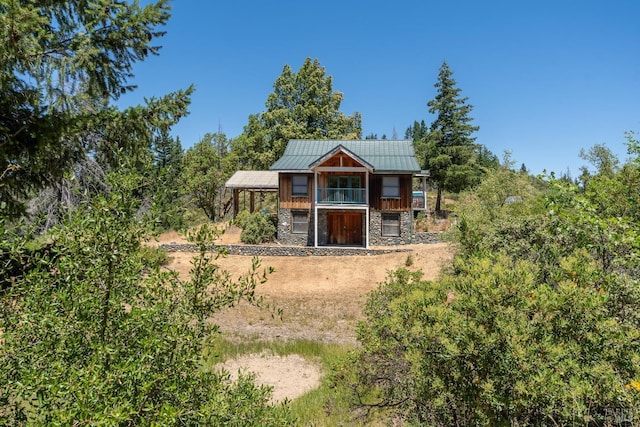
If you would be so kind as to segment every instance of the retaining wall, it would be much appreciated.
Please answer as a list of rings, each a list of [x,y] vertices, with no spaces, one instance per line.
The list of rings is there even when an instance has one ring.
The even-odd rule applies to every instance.
[[[299,246],[288,246],[270,245],[212,245],[211,250],[217,248],[225,250],[228,255],[265,256],[351,256],[376,255],[399,252],[409,252],[409,248],[370,249],[358,248],[330,247],[319,247],[319,248]],[[158,246],[169,252],[197,252],[196,246],[191,244],[181,244],[171,243]]]

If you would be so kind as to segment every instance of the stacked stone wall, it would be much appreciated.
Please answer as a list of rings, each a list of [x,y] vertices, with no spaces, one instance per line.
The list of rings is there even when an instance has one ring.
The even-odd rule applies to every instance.
[[[400,216],[400,236],[382,236],[382,214],[385,212],[371,210],[370,215],[370,223],[369,228],[370,234],[369,238],[370,245],[378,246],[393,245],[402,245],[412,243],[411,235],[412,223],[412,216],[410,211],[403,212],[399,212]]]
[[[445,241],[446,232],[418,232],[412,233],[413,220],[411,211],[400,212],[400,236],[382,236],[382,211],[370,210],[369,245],[374,246],[393,246],[409,244],[430,244]],[[278,218],[277,239],[278,243],[285,246],[314,246],[313,210],[308,210],[308,234],[292,234],[292,209],[280,209]],[[328,240],[327,231],[327,209],[318,211],[318,228],[319,232],[318,241],[319,246],[327,245]]]
[[[231,255],[256,256],[264,257],[265,256],[352,256],[375,255],[411,251],[408,249],[402,248],[374,249],[335,247],[321,247],[317,248],[304,246],[286,246],[274,244],[265,244],[263,245],[211,245],[210,250],[213,251],[220,249]],[[186,244],[170,243],[161,245],[159,247],[169,252],[197,252],[197,247],[192,244]]]

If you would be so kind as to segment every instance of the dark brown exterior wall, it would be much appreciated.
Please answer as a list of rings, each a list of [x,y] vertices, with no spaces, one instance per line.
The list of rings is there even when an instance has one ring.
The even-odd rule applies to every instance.
[[[313,175],[307,173],[308,179],[308,188],[307,190],[308,196],[304,197],[292,197],[292,174],[280,173],[279,176],[279,187],[280,207],[288,209],[309,209],[311,205],[313,186]]]
[[[411,209],[412,195],[412,179],[411,175],[400,175],[400,198],[382,198],[382,175],[372,175],[370,178],[370,205],[372,209],[383,211],[405,211]]]

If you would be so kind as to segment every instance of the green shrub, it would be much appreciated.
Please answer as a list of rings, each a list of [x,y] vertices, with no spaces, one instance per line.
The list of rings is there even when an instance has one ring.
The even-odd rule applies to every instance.
[[[243,229],[242,230],[240,238],[243,243],[252,244],[258,244],[274,240],[276,229],[270,217],[266,214],[257,212],[249,215],[245,210],[238,215],[236,219],[236,224]]]
[[[234,220],[235,225],[242,229],[244,229],[247,225],[252,214],[247,211],[248,210],[243,210],[239,212]]]
[[[405,262],[405,266],[408,267],[412,266],[414,262],[414,259],[412,254],[409,254],[406,259]]]
[[[168,264],[170,260],[166,250],[160,248],[148,246],[140,246],[140,255],[142,259],[143,264],[148,267],[153,268],[164,266]]]

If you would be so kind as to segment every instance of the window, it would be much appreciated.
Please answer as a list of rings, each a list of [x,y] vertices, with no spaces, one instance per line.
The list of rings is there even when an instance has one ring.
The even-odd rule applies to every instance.
[[[361,177],[356,175],[352,176],[335,176],[333,175],[328,177],[328,187],[334,189],[357,189],[361,188]]]
[[[382,215],[382,236],[396,237],[400,236],[400,214],[394,213],[387,213]]]
[[[396,176],[384,176],[382,186],[382,197],[395,198],[400,198],[400,177]]]
[[[308,177],[305,175],[294,175],[292,178],[292,196],[308,196]]]
[[[307,233],[308,229],[308,217],[307,212],[301,211],[292,211],[292,233],[297,234]]]

